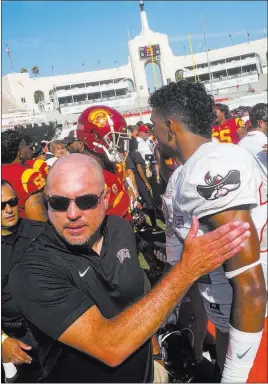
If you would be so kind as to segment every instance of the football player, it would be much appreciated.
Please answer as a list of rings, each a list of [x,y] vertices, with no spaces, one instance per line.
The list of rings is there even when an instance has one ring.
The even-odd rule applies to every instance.
[[[129,194],[132,198],[136,195],[131,190],[131,186],[124,184],[127,177],[125,163],[130,135],[126,129],[127,125],[125,120],[121,114],[114,109],[104,106],[90,107],[83,111],[79,117],[76,133],[76,143],[68,147],[72,152],[78,149],[81,154],[86,150],[87,154],[92,155],[97,158],[104,169],[104,173],[106,185],[110,188],[111,192],[110,203],[109,209],[107,214],[113,214],[118,215],[128,220],[132,219],[130,212],[130,201]]]
[[[2,149],[1,157],[2,161],[2,178],[8,181],[14,189],[19,200],[19,214],[21,218],[27,218],[32,220],[47,221],[47,215],[43,200],[43,189],[46,182],[45,178],[47,174],[48,170],[47,164],[41,159],[35,160],[31,160],[34,146],[32,140],[21,132],[17,130],[8,130],[1,133]]]
[[[267,277],[267,181],[257,161],[248,153],[237,145],[229,144],[223,145],[211,140],[211,125],[215,117],[214,104],[213,100],[201,83],[193,84],[183,80],[176,83],[173,82],[156,91],[150,98],[150,104],[153,109],[151,119],[154,125],[154,132],[162,152],[167,156],[178,157],[183,164],[175,186],[176,193],[173,197],[173,229],[177,237],[183,242],[189,231],[193,216],[197,216],[200,222],[199,235],[209,231],[233,220],[250,222],[252,235],[245,243],[243,250],[221,267],[199,281],[199,288],[203,297],[208,317],[214,324],[217,330],[217,361],[222,374],[221,382],[267,382],[267,321],[266,314],[267,293],[265,284]]]
[[[239,140],[240,140],[247,135],[247,129],[243,120],[237,117],[233,118],[231,114],[227,105],[219,103],[215,105],[215,111],[216,115],[215,124],[212,128],[212,137],[223,143],[229,143],[238,144]]]

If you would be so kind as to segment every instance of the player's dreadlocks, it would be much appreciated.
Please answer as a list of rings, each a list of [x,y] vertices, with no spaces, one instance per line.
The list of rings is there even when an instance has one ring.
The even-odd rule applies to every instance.
[[[204,86],[200,83],[192,83],[185,80],[181,80],[176,83],[172,82],[165,86],[154,92],[149,99],[150,106],[157,109],[157,110],[165,119],[172,118],[183,123],[186,128],[192,132],[211,139],[211,128],[212,124],[215,119],[214,105],[214,101],[212,96],[208,94]]]

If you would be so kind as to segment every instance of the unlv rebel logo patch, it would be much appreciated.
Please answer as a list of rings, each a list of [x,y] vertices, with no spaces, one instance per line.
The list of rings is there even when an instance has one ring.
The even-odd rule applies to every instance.
[[[236,170],[232,170],[224,177],[218,175],[215,177],[211,177],[210,172],[206,173],[204,180],[207,185],[197,185],[197,191],[201,196],[207,200],[215,200],[221,197],[225,196],[230,192],[236,190],[240,187],[241,183],[240,175],[240,171]]]

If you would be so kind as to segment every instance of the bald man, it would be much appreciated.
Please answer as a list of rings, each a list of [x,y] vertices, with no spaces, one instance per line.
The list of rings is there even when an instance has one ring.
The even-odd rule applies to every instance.
[[[181,261],[148,293],[144,295],[144,276],[138,262],[134,234],[129,224],[119,217],[105,215],[109,199],[109,189],[104,190],[104,181],[101,167],[93,158],[80,154],[74,154],[59,159],[52,168],[49,174],[45,191],[49,220],[43,232],[20,258],[10,274],[10,281],[12,296],[22,314],[26,317],[36,336],[36,341],[40,346],[42,363],[47,381],[54,382],[153,382],[154,378],[151,338],[194,282],[202,275],[209,272],[240,251],[250,234],[247,223],[233,222],[201,237],[196,237],[199,223],[195,218],[185,243]]]

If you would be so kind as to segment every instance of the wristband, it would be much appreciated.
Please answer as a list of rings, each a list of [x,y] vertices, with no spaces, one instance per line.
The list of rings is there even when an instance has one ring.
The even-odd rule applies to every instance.
[[[2,332],[1,339],[1,344],[8,338],[10,337],[6,334],[4,332],[3,334]]]
[[[229,335],[229,339],[228,346],[224,368],[221,381],[223,383],[246,383],[248,378],[249,373],[253,365],[261,340],[262,336],[262,331],[255,333],[249,333],[240,331],[234,328],[230,324]]]

